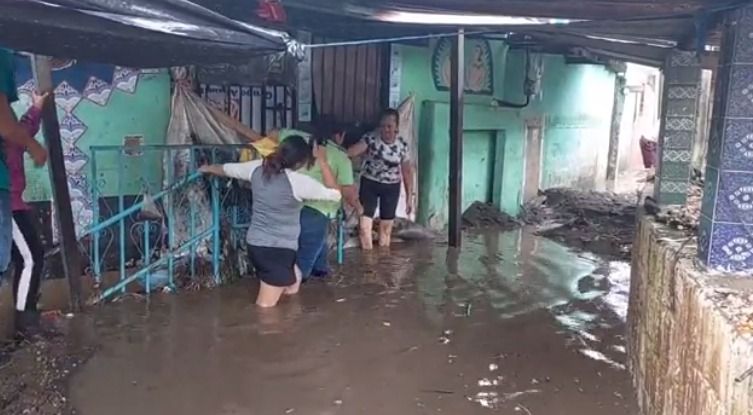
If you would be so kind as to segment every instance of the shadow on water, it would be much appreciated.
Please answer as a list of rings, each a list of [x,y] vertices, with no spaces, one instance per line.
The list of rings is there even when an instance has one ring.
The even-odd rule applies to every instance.
[[[467,234],[461,251],[428,243],[398,244],[389,252],[362,253],[352,249],[327,283],[313,282],[305,285],[301,296],[286,300],[278,309],[259,311],[252,304],[255,286],[248,282],[211,291],[156,298],[149,303],[126,301],[101,308],[88,319],[103,350],[89,362],[72,384],[73,399],[82,414],[159,413],[273,414],[278,413],[330,414],[433,413],[483,413],[492,409],[505,409],[519,413],[633,414],[635,407],[625,366],[624,332],[630,265],[574,252],[555,242],[520,231]],[[176,397],[191,396],[187,402]]]

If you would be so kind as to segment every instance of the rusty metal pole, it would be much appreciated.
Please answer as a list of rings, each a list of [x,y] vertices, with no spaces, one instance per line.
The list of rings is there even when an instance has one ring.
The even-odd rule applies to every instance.
[[[464,29],[459,29],[457,35],[453,40],[451,54],[450,118],[450,131],[449,186],[449,246],[455,248],[460,248],[462,241],[462,152],[463,128],[464,86],[464,59]]]
[[[64,276],[68,280],[70,292],[70,305],[73,312],[81,309],[81,260],[76,236],[65,165],[59,124],[53,91],[51,68],[51,61],[47,56],[32,55],[31,60],[32,68],[37,89],[41,92],[51,92],[45,104],[42,113],[42,124],[45,143],[49,154],[48,161],[52,192],[55,209],[58,228],[60,232],[61,254],[63,265]]]

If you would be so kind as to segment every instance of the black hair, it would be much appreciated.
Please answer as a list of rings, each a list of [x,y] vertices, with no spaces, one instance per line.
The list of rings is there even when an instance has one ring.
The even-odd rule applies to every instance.
[[[341,133],[345,133],[347,129],[346,125],[338,122],[333,119],[322,118],[317,124],[317,130],[315,136],[318,144],[326,144],[327,141],[331,139],[336,135]]]
[[[394,117],[396,125],[399,127],[400,121],[400,114],[398,110],[392,108],[388,108],[388,109],[383,110],[380,116],[380,121],[387,117]]]
[[[264,177],[268,179],[278,174],[283,173],[285,169],[296,169],[313,161],[313,156],[311,147],[304,138],[298,135],[293,135],[287,137],[278,147],[276,151],[264,159],[262,168]]]

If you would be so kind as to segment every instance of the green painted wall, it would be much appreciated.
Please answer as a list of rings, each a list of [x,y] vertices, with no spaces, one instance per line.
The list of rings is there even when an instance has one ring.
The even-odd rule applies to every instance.
[[[87,100],[82,100],[73,111],[74,115],[86,125],[87,129],[77,142],[78,147],[91,159],[90,145],[122,145],[124,137],[128,135],[143,135],[145,144],[164,144],[170,110],[170,77],[166,70],[158,73],[141,74],[138,84],[134,92],[130,93],[115,89],[104,107]],[[145,157],[128,159],[125,164],[124,194],[141,194],[141,177],[156,185],[160,183],[162,171],[162,159],[154,153]],[[26,200],[33,202],[51,200],[51,188],[47,168],[35,168],[27,157],[26,163],[27,181]],[[118,177],[116,157],[111,153],[97,155],[97,164],[102,191],[102,196],[117,196],[117,183]],[[28,106],[28,102],[20,102],[14,105],[17,114],[22,114]],[[91,181],[91,166],[87,163],[81,170],[87,179]],[[41,131],[36,138],[43,142]],[[59,109],[59,118],[65,114]]]
[[[541,187],[568,186],[592,187],[599,184],[594,178],[605,172],[614,82],[614,75],[603,67],[594,65],[566,65],[563,56],[543,55],[543,73],[541,94],[525,109],[500,108],[492,102],[494,97],[513,102],[523,102],[522,86],[525,64],[523,52],[509,50],[503,42],[492,42],[494,69],[494,96],[465,95],[464,124],[464,163],[483,163],[492,160],[491,201],[505,212],[515,215],[521,210],[525,165],[525,121],[539,116],[544,120]],[[416,98],[416,123],[418,138],[419,186],[420,190],[418,220],[437,228],[445,226],[447,219],[449,152],[449,93],[435,89],[431,72],[432,44],[428,47],[398,45],[402,58],[401,96],[414,94]],[[464,194],[471,195],[473,191],[465,187],[484,187],[475,182],[488,179],[487,167],[479,165],[471,169],[464,169]],[[490,135],[494,146],[467,141]],[[494,155],[486,154],[492,147]],[[464,200],[464,207],[470,203]]]
[[[541,189],[564,186],[586,189],[602,188],[605,182],[609,136],[613,102],[615,74],[603,66],[583,64],[566,64],[563,55],[541,55],[543,74],[541,81],[541,93],[533,99],[528,107],[519,112],[523,120],[540,117],[543,121],[543,142],[541,180]],[[504,90],[505,100],[520,102],[523,96],[522,82],[525,70],[525,59],[523,51],[511,51],[507,57],[507,71]]]

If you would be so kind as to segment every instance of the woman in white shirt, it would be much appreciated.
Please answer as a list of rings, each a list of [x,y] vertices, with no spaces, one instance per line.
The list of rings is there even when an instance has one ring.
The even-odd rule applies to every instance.
[[[282,142],[276,151],[263,160],[203,166],[199,169],[203,173],[249,181],[252,192],[252,205],[251,224],[246,235],[250,260],[260,281],[260,288],[256,303],[259,307],[274,307],[283,294],[292,295],[299,291],[301,279],[300,272],[295,265],[300,229],[299,216],[305,200],[339,201],[341,197],[335,178],[327,162],[325,148],[311,147],[301,136],[291,136]],[[315,180],[296,171],[315,162],[321,168],[324,185]]]

